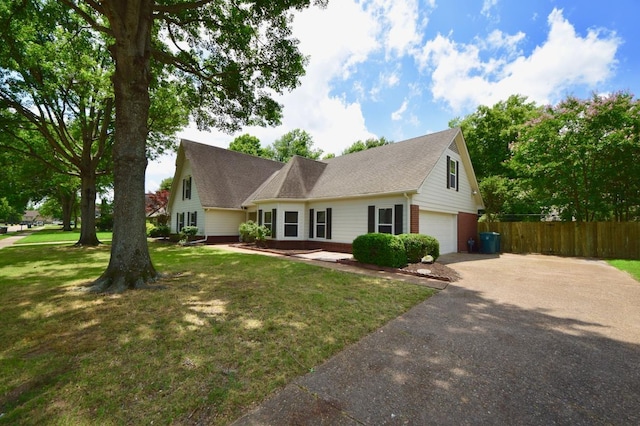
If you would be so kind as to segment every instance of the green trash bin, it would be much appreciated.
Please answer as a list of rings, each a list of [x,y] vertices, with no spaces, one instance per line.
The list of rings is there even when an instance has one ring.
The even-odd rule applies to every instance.
[[[481,253],[488,254],[495,254],[500,252],[500,234],[495,232],[484,232],[480,234],[480,238],[481,248],[480,246]]]

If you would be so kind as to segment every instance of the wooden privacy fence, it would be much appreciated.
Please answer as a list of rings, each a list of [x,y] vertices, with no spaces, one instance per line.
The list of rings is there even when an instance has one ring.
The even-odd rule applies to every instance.
[[[479,222],[478,227],[478,232],[496,232],[500,234],[500,251],[514,253],[536,253],[578,257],[616,258],[623,259],[640,259],[640,222],[495,222],[487,223]]]

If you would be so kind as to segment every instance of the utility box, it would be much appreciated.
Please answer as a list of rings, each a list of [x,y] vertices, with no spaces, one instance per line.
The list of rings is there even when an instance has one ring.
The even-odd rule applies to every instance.
[[[480,235],[480,247],[481,253],[488,254],[495,254],[500,252],[500,234],[495,232],[481,232]]]

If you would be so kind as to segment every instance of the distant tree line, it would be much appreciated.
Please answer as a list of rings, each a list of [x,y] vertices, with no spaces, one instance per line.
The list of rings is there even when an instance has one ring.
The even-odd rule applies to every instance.
[[[314,143],[311,135],[306,131],[299,129],[294,129],[275,141],[270,145],[262,147],[260,140],[256,137],[248,134],[244,134],[237,137],[230,143],[229,148],[230,150],[286,163],[295,155],[316,160],[321,158],[326,159],[335,157],[334,153],[328,153],[322,158],[323,150],[313,148]],[[363,141],[359,140],[355,142],[343,151],[343,155],[393,143],[384,137],[378,139],[372,138]]]
[[[562,220],[589,221],[627,221],[640,219],[640,102],[627,92],[619,92],[606,95],[593,95],[586,100],[570,96],[553,106],[539,106],[522,96],[514,95],[492,107],[480,106],[473,114],[450,121],[450,127],[461,127],[469,150],[486,208],[487,220],[538,220],[542,217],[554,216]]]

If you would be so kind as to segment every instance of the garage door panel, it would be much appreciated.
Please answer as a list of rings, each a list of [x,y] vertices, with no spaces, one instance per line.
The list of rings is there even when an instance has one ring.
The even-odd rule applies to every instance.
[[[439,241],[441,254],[457,252],[457,215],[451,214],[426,211],[421,211],[420,216],[419,233],[429,235],[434,237]]]

